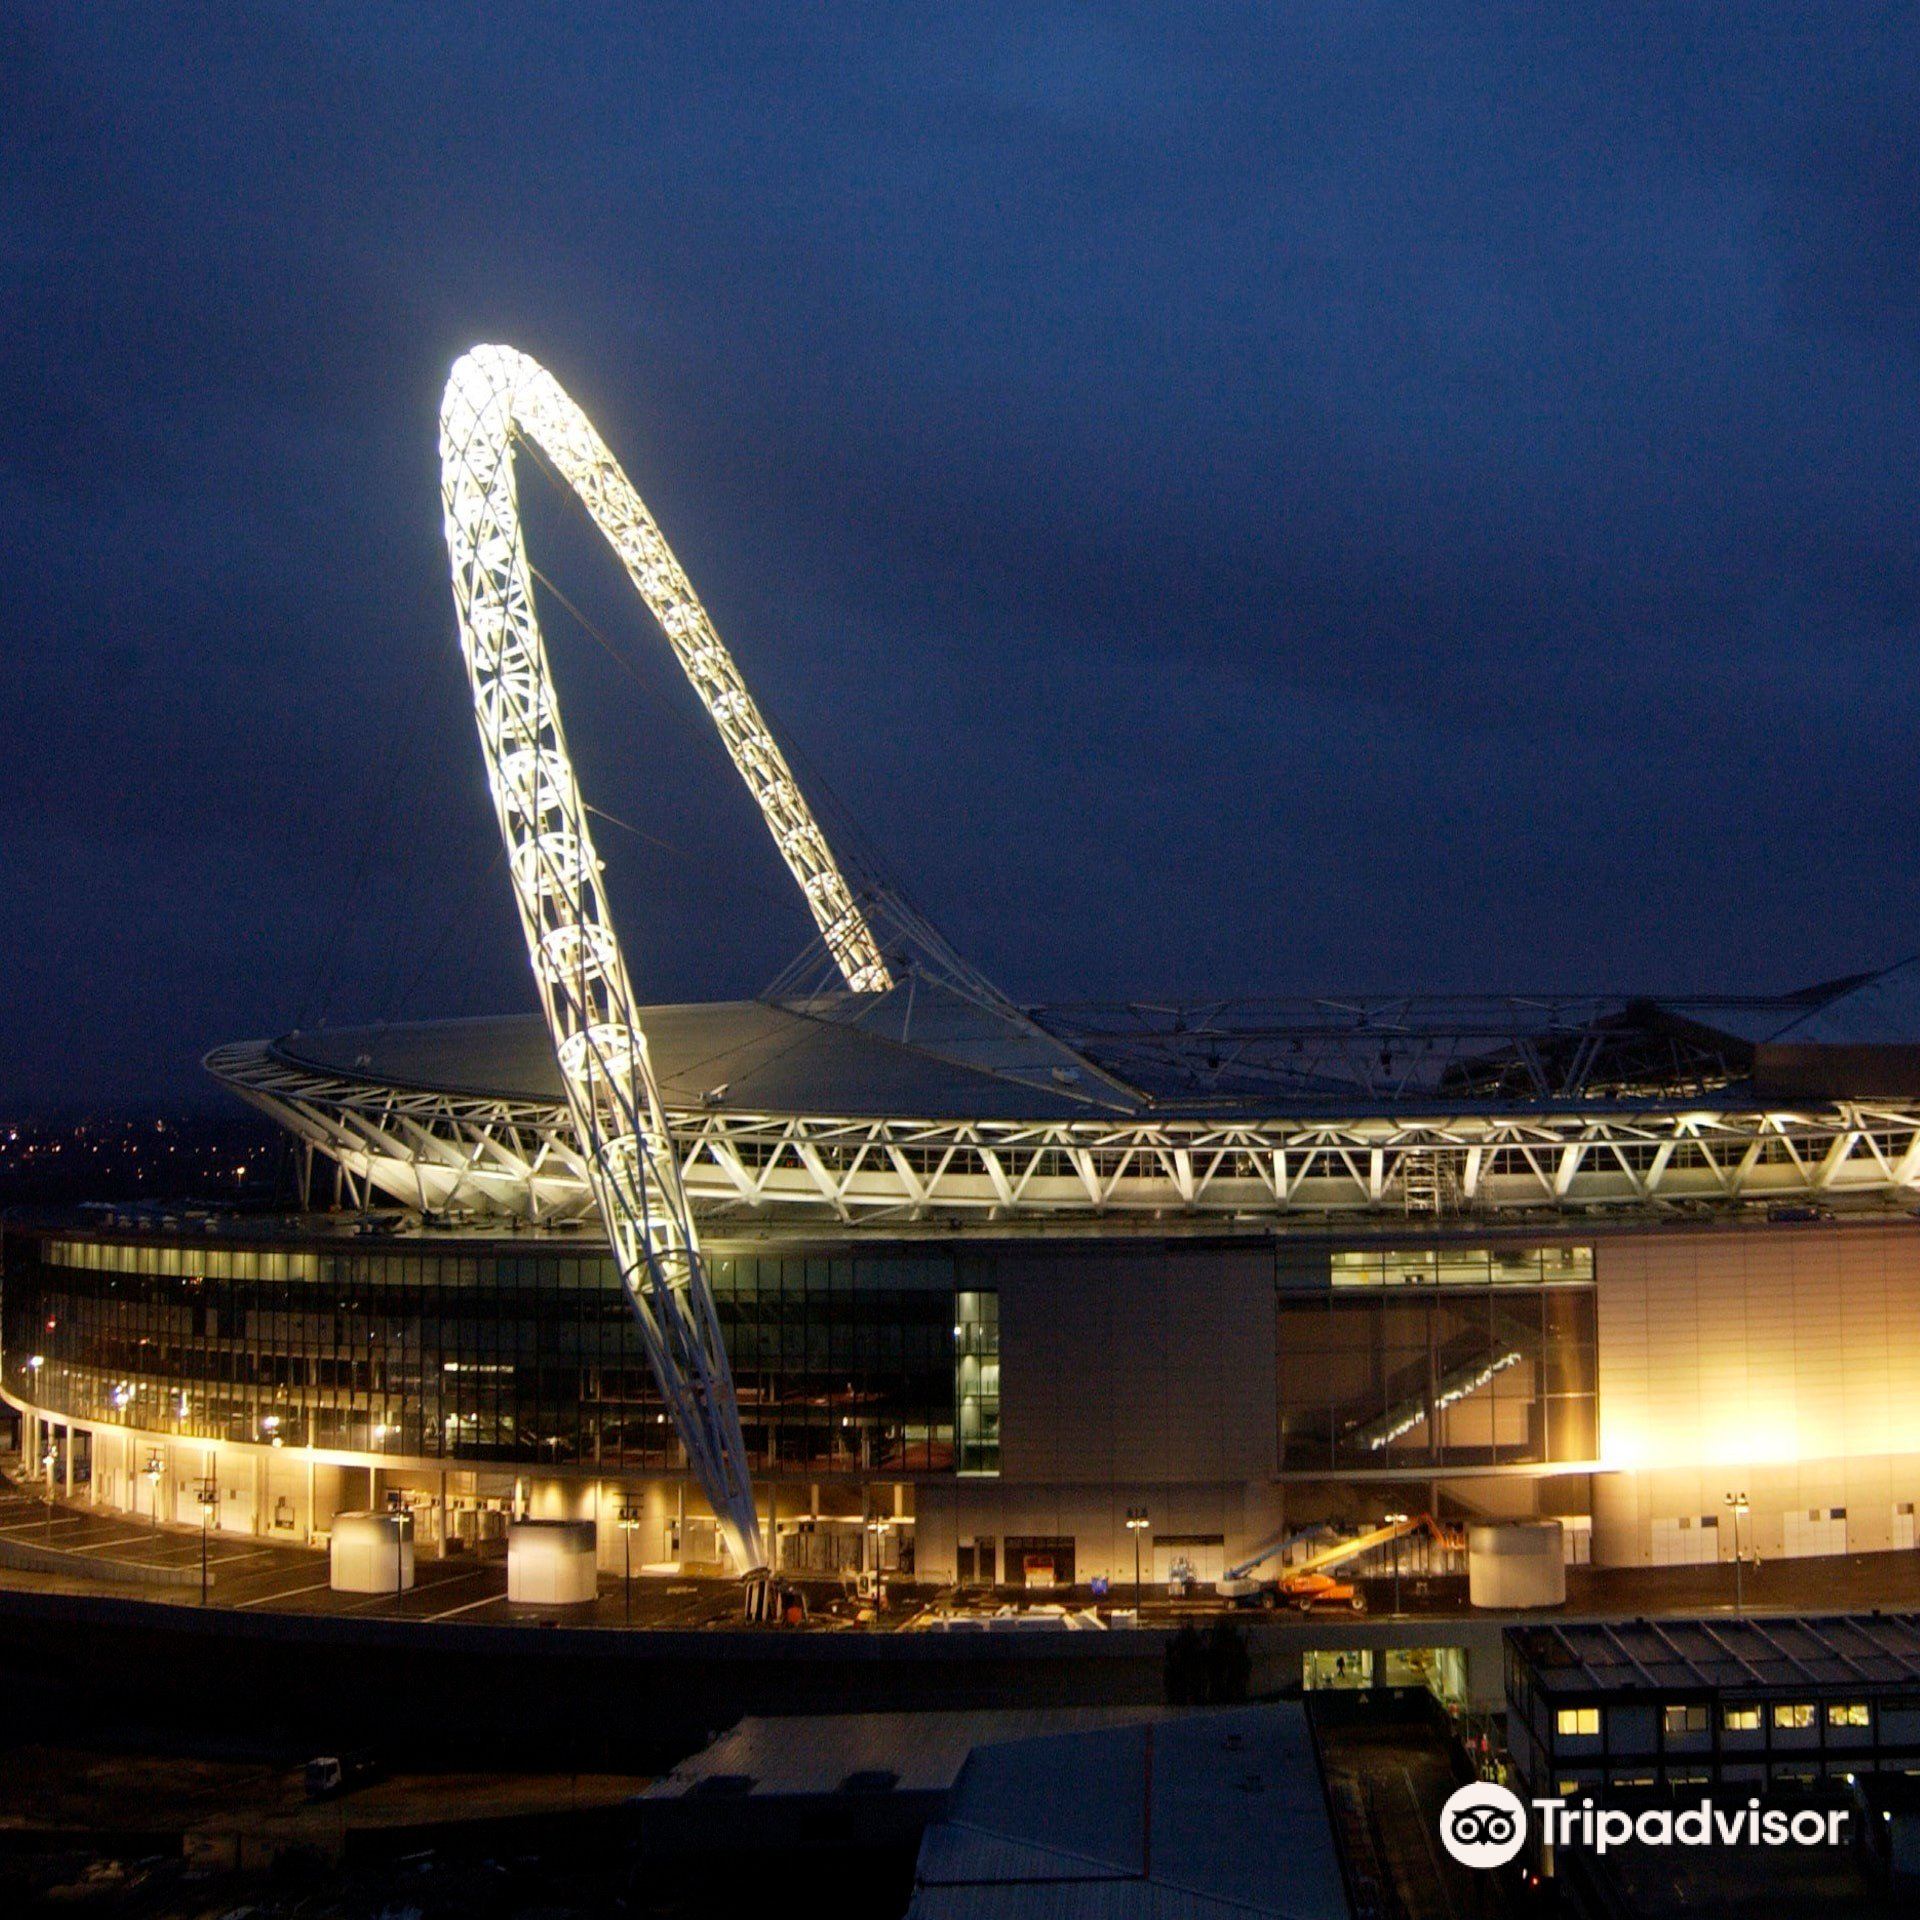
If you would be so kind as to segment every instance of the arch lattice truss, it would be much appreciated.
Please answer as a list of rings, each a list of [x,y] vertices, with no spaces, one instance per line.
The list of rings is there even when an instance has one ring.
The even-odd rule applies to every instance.
[[[741,676],[644,504],[585,415],[540,365],[509,347],[479,346],[455,363],[443,398],[440,432],[443,504],[456,610],[490,784],[528,950],[558,1060],[588,1182],[642,1328],[650,1360],[695,1474],[743,1571],[765,1565],[731,1374],[694,1227],[564,734],[536,610],[518,506],[513,452],[516,433],[532,441],[580,498],[658,621],[755,799],[851,990],[882,990],[892,982],[872,933]]]

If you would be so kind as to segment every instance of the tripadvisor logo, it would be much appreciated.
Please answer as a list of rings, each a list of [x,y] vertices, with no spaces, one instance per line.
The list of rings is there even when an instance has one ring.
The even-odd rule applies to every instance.
[[[1476,1781],[1456,1790],[1443,1805],[1439,1822],[1442,1845],[1457,1862],[1475,1868],[1496,1868],[1514,1859],[1526,1841],[1527,1810],[1516,1794],[1494,1782]]]
[[[1495,1868],[1514,1860],[1524,1846],[1529,1826],[1528,1805],[1539,1818],[1539,1834],[1543,1844],[1589,1848],[1598,1854],[1632,1842],[1645,1846],[1837,1846],[1845,1840],[1849,1810],[1825,1808],[1764,1808],[1756,1796],[1742,1807],[1722,1808],[1706,1798],[1685,1809],[1651,1808],[1637,1812],[1596,1806],[1588,1797],[1573,1805],[1563,1798],[1540,1798],[1524,1804],[1508,1787],[1479,1780],[1456,1790],[1442,1807],[1439,1823],[1441,1842],[1453,1859],[1472,1868]]]

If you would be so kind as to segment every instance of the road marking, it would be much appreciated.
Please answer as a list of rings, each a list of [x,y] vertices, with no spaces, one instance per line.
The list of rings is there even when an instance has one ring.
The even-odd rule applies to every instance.
[[[476,1568],[443,1579],[416,1585],[402,1592],[386,1591],[342,1611],[351,1612],[367,1611],[387,1603],[404,1604],[408,1594],[428,1594],[435,1588],[444,1588],[472,1578],[483,1577],[488,1569]],[[399,1615],[400,1619],[414,1616]]]
[[[441,1620],[503,1601],[507,1596],[503,1593],[495,1593],[450,1609],[443,1610],[427,1616],[428,1621]]]
[[[234,1610],[268,1604],[274,1601],[329,1588],[331,1580],[324,1580],[307,1585],[232,1603]]]

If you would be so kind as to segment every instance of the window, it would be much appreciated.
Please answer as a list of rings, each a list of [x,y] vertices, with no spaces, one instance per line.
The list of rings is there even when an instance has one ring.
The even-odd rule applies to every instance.
[[[1731,1705],[1725,1708],[1723,1718],[1723,1729],[1728,1732],[1757,1732],[1761,1726],[1761,1711],[1757,1705]]]
[[[960,1474],[997,1475],[999,1470],[1000,1400],[1000,1348],[997,1291],[962,1291],[954,1294],[954,1378],[957,1432],[956,1468]]]
[[[1556,1731],[1560,1736],[1581,1737],[1598,1736],[1600,1729],[1599,1708],[1561,1708],[1556,1715]]]
[[[1702,1704],[1669,1704],[1664,1708],[1663,1723],[1666,1736],[1705,1733],[1708,1725],[1707,1707]]]
[[[1869,1709],[1866,1703],[1833,1703],[1828,1706],[1828,1725],[1835,1727],[1850,1727],[1865,1728],[1870,1725]]]
[[[1530,1286],[1592,1282],[1594,1253],[1590,1246],[1501,1246],[1497,1247],[1337,1250],[1330,1255],[1331,1284],[1339,1288],[1419,1285]]]
[[[1576,1461],[1594,1456],[1596,1339],[1593,1294],[1584,1287],[1363,1286],[1341,1282],[1318,1295],[1290,1288],[1282,1273],[1275,1329],[1277,1414],[1282,1468],[1289,1473]]]
[[[1776,1729],[1804,1730],[1812,1728],[1816,1723],[1814,1705],[1798,1703],[1782,1703],[1775,1706],[1773,1712],[1773,1724]]]

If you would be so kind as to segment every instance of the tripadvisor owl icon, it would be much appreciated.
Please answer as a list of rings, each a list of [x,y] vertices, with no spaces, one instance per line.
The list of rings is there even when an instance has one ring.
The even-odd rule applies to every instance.
[[[1526,1841],[1527,1815],[1524,1803],[1506,1787],[1490,1781],[1475,1781],[1456,1790],[1445,1802],[1438,1825],[1443,1846],[1456,1862],[1475,1868],[1500,1867],[1515,1858]]]

